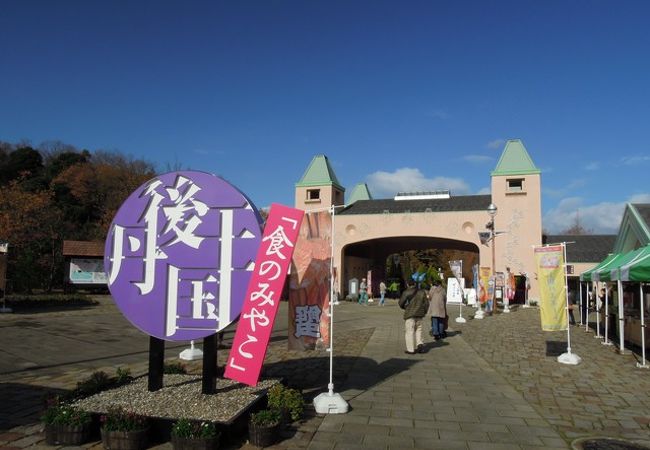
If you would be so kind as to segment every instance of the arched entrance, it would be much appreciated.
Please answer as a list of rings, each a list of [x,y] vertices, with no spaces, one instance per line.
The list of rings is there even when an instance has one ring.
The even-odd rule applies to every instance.
[[[341,250],[343,293],[348,296],[349,280],[366,278],[368,271],[372,271],[372,287],[373,293],[377,294],[380,280],[399,278],[403,282],[405,277],[421,266],[439,268],[446,274],[450,273],[448,263],[451,259],[463,259],[463,275],[467,281],[472,279],[472,265],[479,262],[479,249],[475,243],[458,240],[427,236],[398,236],[370,239],[345,245]]]

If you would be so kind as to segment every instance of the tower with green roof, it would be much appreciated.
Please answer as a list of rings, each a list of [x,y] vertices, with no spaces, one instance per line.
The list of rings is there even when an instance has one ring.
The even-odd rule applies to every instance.
[[[303,210],[326,209],[333,205],[343,205],[345,189],[339,182],[333,169],[327,157],[321,154],[314,157],[301,178],[295,185],[295,207]]]
[[[502,261],[503,267],[495,267],[498,272],[505,272],[507,266],[516,271],[521,267],[535,267],[532,246],[541,245],[542,239],[541,180],[541,172],[535,165],[522,141],[518,139],[512,139],[507,141],[495,169],[491,173],[491,192],[492,202],[497,206],[497,213],[495,217],[495,230],[504,232],[495,238],[495,249],[498,261]]]

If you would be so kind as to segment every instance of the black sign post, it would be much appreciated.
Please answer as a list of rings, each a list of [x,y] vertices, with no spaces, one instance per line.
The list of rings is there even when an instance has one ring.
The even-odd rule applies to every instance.
[[[148,391],[153,392],[163,388],[164,361],[165,341],[156,337],[150,336],[149,359],[148,387]]]
[[[216,387],[217,348],[217,333],[203,338],[203,356],[202,379],[202,394],[214,394]]]

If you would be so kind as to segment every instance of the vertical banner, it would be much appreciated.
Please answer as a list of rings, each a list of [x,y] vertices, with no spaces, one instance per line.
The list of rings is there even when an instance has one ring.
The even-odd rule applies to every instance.
[[[290,281],[288,317],[288,348],[295,350],[305,350],[314,349],[317,343],[322,343],[324,347],[329,347],[329,337],[330,323],[328,314],[330,299],[331,236],[332,225],[330,211],[325,211],[306,213],[300,231],[293,257],[293,265]]]
[[[266,352],[285,281],[295,246],[304,211],[277,204],[272,204],[255,261],[254,272],[249,283],[240,317],[224,374],[225,377],[252,386],[257,384]]]
[[[562,245],[552,245],[554,246],[535,247],[534,251],[540,288],[540,310],[542,330],[547,331],[555,331],[566,330],[568,325],[566,306],[567,302],[565,285],[564,264],[564,255]]]
[[[491,269],[488,267],[480,267],[480,275],[478,279],[479,290],[478,293],[478,297],[481,304],[486,304],[490,298],[489,294],[488,289],[491,273]]]

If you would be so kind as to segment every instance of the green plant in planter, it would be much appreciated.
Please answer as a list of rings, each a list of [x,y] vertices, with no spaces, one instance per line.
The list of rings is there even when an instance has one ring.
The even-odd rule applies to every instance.
[[[113,407],[108,408],[108,412],[100,417],[100,421],[102,425],[102,429],[106,431],[133,431],[145,429],[149,426],[148,425],[146,417],[137,414],[126,410],[121,407]]]
[[[67,403],[63,403],[58,396],[48,400],[48,406],[42,418],[42,420],[45,425],[45,436],[47,445],[79,445],[88,440],[90,433],[91,417],[89,413]]]
[[[279,410],[273,409],[266,409],[258,411],[252,414],[250,418],[252,424],[265,427],[270,427],[275,426],[279,424],[281,420],[281,414]]]
[[[269,408],[276,409],[282,411],[287,411],[292,421],[295,421],[301,418],[304,411],[304,398],[299,390],[286,387],[281,384],[276,384],[269,389],[268,394],[268,404]]]
[[[80,426],[89,424],[91,421],[91,417],[89,413],[71,405],[61,402],[59,397],[55,397],[47,401],[49,406],[42,417],[42,421],[47,425],[65,425]]]
[[[177,421],[174,424],[171,431],[172,436],[191,439],[211,439],[219,436],[216,426],[213,422],[201,421],[192,421],[188,419],[182,418]]]

